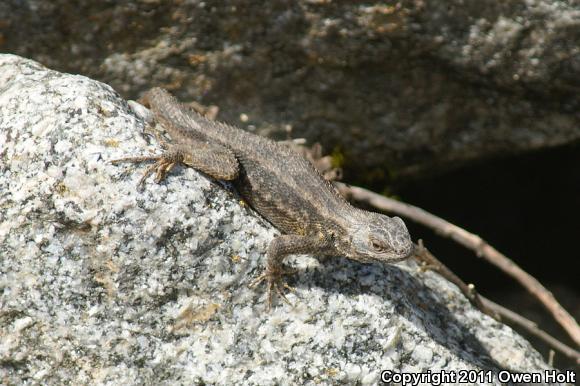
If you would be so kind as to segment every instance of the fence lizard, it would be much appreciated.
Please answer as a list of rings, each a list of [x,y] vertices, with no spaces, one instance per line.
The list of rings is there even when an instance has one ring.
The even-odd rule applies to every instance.
[[[248,204],[283,233],[268,244],[266,270],[254,281],[253,286],[265,280],[268,287],[268,308],[275,292],[285,300],[284,288],[291,289],[281,277],[289,272],[283,268],[283,259],[290,254],[311,254],[315,256],[342,256],[364,263],[376,261],[388,263],[398,262],[410,256],[414,248],[404,222],[398,217],[393,218],[353,207],[340,194],[331,182],[325,180],[310,162],[288,146],[228,125],[207,119],[180,103],[164,89],[154,88],[147,92],[140,101],[152,111],[154,121],[162,125],[171,138],[170,143],[164,143],[168,150],[161,156],[127,157],[112,162],[140,162],[150,160],[157,161],[145,171],[140,183],[155,171],[157,183],[161,181],[176,164],[181,163],[203,172],[216,179],[231,181]]]

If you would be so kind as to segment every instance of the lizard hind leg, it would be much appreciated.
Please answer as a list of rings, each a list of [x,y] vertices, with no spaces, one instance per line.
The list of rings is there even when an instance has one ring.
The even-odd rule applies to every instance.
[[[156,176],[155,179],[156,183],[160,183],[165,179],[166,175],[173,167],[175,163],[168,162],[162,157],[158,157],[157,161],[146,169],[139,181],[137,186],[143,186],[144,182],[148,176],[155,172]]]
[[[178,145],[168,145],[169,149],[159,156],[148,156],[126,157],[109,161],[114,164],[125,162],[137,163],[149,161],[154,161],[154,163],[146,169],[138,183],[138,186],[142,186],[144,182],[151,174],[155,173],[155,181],[158,183],[162,182],[170,171],[178,164],[183,164],[194,168],[214,178],[224,180],[233,180],[238,176],[239,170],[239,164],[233,153],[228,149],[220,145],[190,139],[186,143]]]
[[[195,139],[188,138],[177,145],[173,146],[171,151],[179,160],[182,163],[206,174],[216,179],[229,181],[237,178],[239,171],[239,163],[233,152],[228,148],[219,144]]]
[[[165,179],[167,174],[172,170],[174,166],[181,162],[181,155],[172,152],[168,152],[159,156],[147,156],[125,157],[109,161],[113,164],[116,164],[124,162],[135,163],[139,163],[149,161],[156,161],[146,169],[143,174],[138,183],[138,186],[142,186],[144,182],[151,174],[155,173],[155,180],[158,184]]]

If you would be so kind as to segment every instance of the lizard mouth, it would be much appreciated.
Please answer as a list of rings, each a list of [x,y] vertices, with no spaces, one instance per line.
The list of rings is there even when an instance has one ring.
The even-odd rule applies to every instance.
[[[389,263],[398,263],[408,259],[411,255],[411,254],[408,255],[395,257],[389,260]]]
[[[413,244],[411,243],[409,247],[405,250],[397,254],[389,261],[395,263],[403,261],[409,258],[415,254],[415,249]]]

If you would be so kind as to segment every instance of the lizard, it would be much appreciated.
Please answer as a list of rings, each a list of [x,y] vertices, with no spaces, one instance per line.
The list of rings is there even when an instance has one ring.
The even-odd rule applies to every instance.
[[[293,290],[282,277],[292,273],[284,267],[283,261],[287,256],[295,254],[309,254],[317,257],[328,256],[342,256],[363,263],[379,262],[394,263],[408,258],[413,252],[413,244],[404,222],[398,217],[392,217],[354,207],[343,197],[330,181],[324,179],[309,161],[289,146],[224,123],[208,119],[181,103],[163,88],[152,88],[138,101],[150,110],[154,123],[161,125],[170,138],[169,142],[161,140],[166,151],[158,156],[126,157],[114,160],[113,163],[155,161],[145,172],[138,185],[154,172],[158,183],[165,179],[167,173],[177,164],[184,164],[219,180],[230,181],[241,196],[254,210],[281,232],[268,245],[266,266],[263,273],[252,282],[251,287],[266,281],[268,290],[268,309],[271,305],[274,292],[286,301],[285,290]]]

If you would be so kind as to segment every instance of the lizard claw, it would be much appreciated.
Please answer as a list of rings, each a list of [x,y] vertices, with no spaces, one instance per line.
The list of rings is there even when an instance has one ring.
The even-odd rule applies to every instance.
[[[284,289],[294,293],[296,292],[294,288],[288,285],[281,277],[295,272],[295,270],[283,269],[278,268],[278,269],[267,268],[264,273],[263,273],[250,283],[251,288],[255,287],[266,280],[268,291],[268,298],[267,307],[270,311],[275,292],[286,304],[293,306],[284,293]]]
[[[127,157],[111,160],[110,163],[115,164],[123,162],[138,163],[148,161],[156,161],[146,169],[139,181],[137,185],[142,188],[144,182],[151,174],[155,173],[155,182],[160,183],[166,178],[166,176],[180,160],[172,154],[166,154],[168,155],[154,156],[149,156]]]

